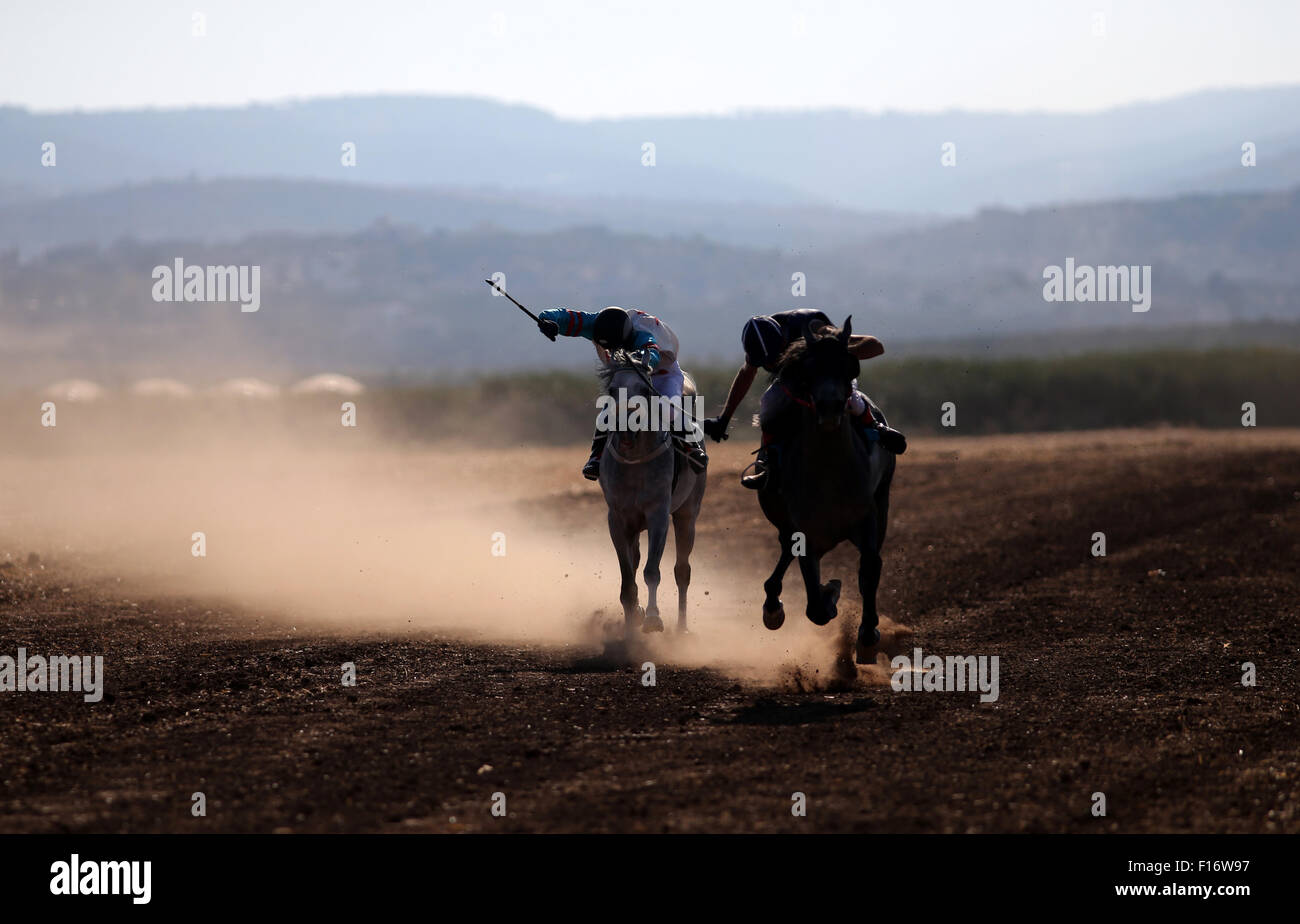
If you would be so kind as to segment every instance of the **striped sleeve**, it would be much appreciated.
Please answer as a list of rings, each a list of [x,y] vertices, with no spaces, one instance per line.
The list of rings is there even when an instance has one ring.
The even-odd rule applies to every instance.
[[[565,308],[550,308],[540,312],[539,317],[556,323],[559,329],[559,334],[572,337],[577,336],[590,340],[593,338],[595,313],[577,311]]]

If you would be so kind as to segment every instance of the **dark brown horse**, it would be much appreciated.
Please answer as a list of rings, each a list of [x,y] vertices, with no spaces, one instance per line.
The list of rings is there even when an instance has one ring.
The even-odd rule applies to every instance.
[[[781,549],[777,566],[764,585],[763,622],[770,629],[778,629],[786,618],[780,596],[784,573],[797,556],[807,592],[806,616],[816,625],[826,625],[837,615],[840,580],[820,584],[820,559],[843,541],[851,541],[859,550],[858,586],[863,602],[855,654],[858,663],[872,663],[879,638],[876,598],[882,567],[880,552],[886,535],[889,489],[897,458],[877,442],[867,443],[857,432],[846,407],[860,363],[850,352],[851,317],[838,332],[832,327],[806,328],[802,339],[795,341],[782,357],[775,381],[788,390],[793,400],[784,441],[769,464],[776,467],[759,496],[762,510],[778,532]]]

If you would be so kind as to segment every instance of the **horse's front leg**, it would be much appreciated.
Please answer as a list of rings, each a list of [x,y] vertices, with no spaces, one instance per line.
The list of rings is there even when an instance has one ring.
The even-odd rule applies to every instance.
[[[837,606],[841,585],[838,579],[833,580],[824,585],[820,585],[820,556],[804,555],[799,558],[800,569],[805,583],[807,598],[806,616],[816,625],[825,625],[837,616]]]
[[[625,614],[625,635],[636,628],[640,620],[636,574],[639,551],[639,532],[631,527],[611,510],[608,517],[609,532],[619,563],[621,580],[620,599]]]
[[[648,593],[648,600],[645,619],[642,625],[643,632],[663,632],[664,625],[660,617],[657,602],[657,593],[660,580],[660,564],[666,545],[670,517],[669,504],[665,504],[654,510],[647,519],[647,552],[645,568],[643,574]]]
[[[773,572],[764,584],[765,598],[762,611],[763,624],[770,630],[778,629],[784,624],[785,614],[780,596],[782,589],[784,576],[794,557],[792,553],[792,537],[788,534],[782,534],[779,539],[781,550],[780,558]]]

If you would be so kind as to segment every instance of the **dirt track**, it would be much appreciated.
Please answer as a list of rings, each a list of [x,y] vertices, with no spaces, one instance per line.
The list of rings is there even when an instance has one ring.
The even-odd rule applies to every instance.
[[[479,645],[440,635],[293,625],[278,614],[168,595],[130,598],[72,557],[30,567],[14,521],[0,521],[0,550],[15,557],[0,573],[0,652],[102,652],[110,668],[105,702],[89,707],[73,694],[0,693],[0,831],[423,831],[1300,832],[1300,603],[1300,433],[1159,431],[918,442],[898,466],[881,598],[882,612],[909,626],[926,653],[999,655],[1001,699],[984,705],[971,693],[901,693],[865,680],[841,690],[806,671],[758,683],[727,668],[676,667],[670,646],[649,689],[637,669],[603,663],[597,646]],[[756,612],[717,613],[705,593],[720,572],[758,585],[774,561],[773,534],[734,476],[748,448],[735,440],[716,453],[695,560],[694,619],[702,636],[713,619],[729,619],[763,632]],[[583,450],[542,451],[543,484],[512,485],[535,520],[560,530],[601,532],[602,501],[576,474]],[[793,571],[784,592],[791,623],[802,618],[801,585]],[[841,550],[823,573],[854,584],[852,560]],[[339,664],[357,663],[358,686],[340,686]],[[1093,532],[1107,533],[1108,557],[1089,556]],[[791,817],[791,793],[807,793],[807,818]],[[207,794],[207,818],[190,817],[190,796]],[[493,792],[507,795],[508,817],[488,813]],[[1257,665],[1258,687],[1241,686],[1243,661]],[[1108,797],[1106,818],[1089,813],[1097,790]],[[856,619],[856,598],[846,591],[840,619]]]

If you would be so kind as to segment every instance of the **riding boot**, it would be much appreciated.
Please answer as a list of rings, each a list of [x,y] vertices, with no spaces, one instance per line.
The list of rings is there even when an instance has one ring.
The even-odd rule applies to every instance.
[[[899,431],[880,423],[876,428],[881,446],[896,455],[901,455],[906,451],[907,445],[905,436]]]
[[[697,473],[702,473],[707,469],[708,457],[703,447],[702,441],[690,441],[683,435],[679,433],[673,433],[673,439],[677,450],[683,453],[692,469]]]
[[[688,463],[697,474],[703,473],[707,469],[708,457],[704,447],[704,435],[697,423],[688,424],[683,420],[674,420],[673,435],[676,450],[683,453]],[[687,437],[697,437],[693,440]]]
[[[906,450],[907,445],[905,436],[899,431],[889,427],[882,422],[872,419],[869,423],[866,415],[857,419],[859,433],[866,442],[878,442],[882,448],[896,455],[902,455]]]
[[[889,427],[881,420],[876,418],[868,407],[863,413],[854,416],[854,421],[860,434],[865,441],[869,443],[878,441],[883,448],[896,455],[902,455],[906,450],[906,438],[901,432]]]
[[[588,480],[595,481],[599,479],[601,458],[609,433],[602,431],[597,431],[593,439],[591,449],[591,455],[583,467],[582,474]]]

